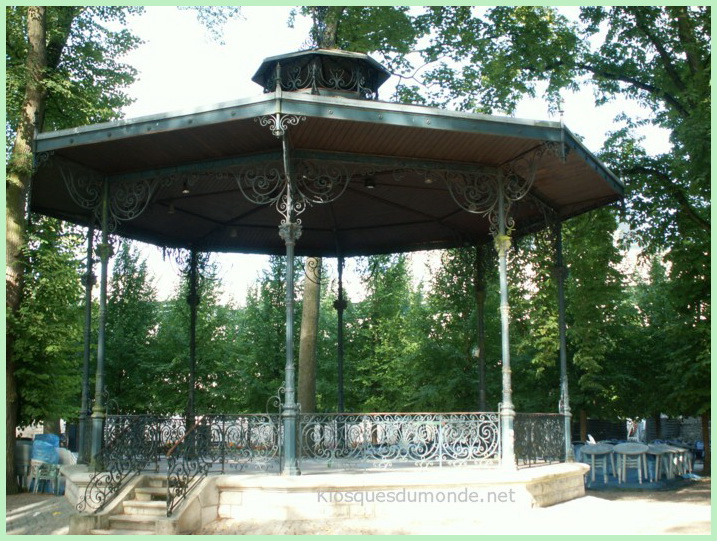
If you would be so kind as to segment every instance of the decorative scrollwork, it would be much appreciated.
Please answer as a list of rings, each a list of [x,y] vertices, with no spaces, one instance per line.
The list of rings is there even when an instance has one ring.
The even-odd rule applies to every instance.
[[[267,400],[266,407],[267,414],[270,414],[271,407],[277,410],[275,411],[281,412],[283,408],[283,403],[282,396],[286,394],[285,382],[280,386],[277,390],[276,394],[272,396]]]
[[[244,168],[233,174],[241,191],[245,198],[251,202],[260,205],[276,203],[285,192],[286,180],[286,176],[283,171],[280,163],[266,163],[258,165]]]
[[[351,179],[351,172],[344,164],[327,162],[318,163],[306,160],[298,160],[295,167],[296,186],[301,197],[312,203],[324,204],[334,201],[344,193]]]
[[[255,118],[255,120],[263,127],[269,127],[273,135],[279,138],[284,135],[289,126],[296,126],[302,121],[306,120],[306,116],[296,115],[286,115],[281,113],[277,113],[273,115],[267,115]]]
[[[131,220],[143,213],[150,201],[153,194],[159,183],[158,179],[143,179],[132,183],[126,182],[111,185],[109,198],[110,208],[110,216],[118,222]]]
[[[320,59],[316,58],[307,64],[297,64],[279,68],[278,75],[276,71],[268,77],[264,86],[264,92],[274,92],[278,85],[283,90],[295,92],[301,90],[310,89],[313,94],[318,94],[320,88],[336,91],[353,92],[363,99],[378,99],[377,92],[370,85],[368,71],[364,66],[354,65],[351,69],[332,67],[322,63]]]
[[[417,466],[475,464],[496,459],[499,455],[499,419],[497,413],[447,413],[445,414],[316,414],[300,416],[300,447],[302,460],[316,460],[332,462],[340,460],[353,464],[371,465],[381,467],[390,467],[397,462],[412,463]]]
[[[126,182],[110,182],[108,193],[108,232],[115,231],[119,222],[131,220],[142,214],[147,207],[161,180],[155,178]],[[78,206],[93,211],[96,220],[101,223],[104,188],[105,182],[109,182],[96,173],[62,166],[59,171],[72,199]]]
[[[306,258],[304,266],[304,274],[307,280],[308,280],[315,284],[319,285],[321,282],[321,275],[322,267],[320,258],[308,257],[310,258]]]
[[[545,143],[507,163],[500,169],[486,169],[476,172],[446,171],[443,176],[451,196],[458,205],[466,211],[488,217],[492,236],[510,235],[515,227],[515,223],[510,213],[512,205],[528,195],[534,183],[539,160],[547,151],[554,151],[554,143]],[[499,223],[502,217],[503,223]]]
[[[35,153],[34,158],[34,167],[35,171],[36,171],[47,163],[51,157],[55,154],[55,150],[51,150],[51,151]]]
[[[155,463],[155,472],[158,468],[159,440],[157,436],[159,421],[155,416],[108,416],[105,427],[103,449],[95,459],[98,471],[93,475],[76,507],[79,512],[97,512],[104,508],[116,495],[128,480],[147,468],[148,464]]]
[[[453,199],[460,207],[469,212],[482,215],[491,215],[496,213],[499,200],[499,194],[498,185],[500,173],[496,171],[465,172],[459,171],[446,171],[443,177]]]
[[[60,174],[73,201],[79,206],[85,209],[96,210],[101,205],[103,194],[103,178],[92,172],[83,171],[79,172],[64,167],[60,167]]]

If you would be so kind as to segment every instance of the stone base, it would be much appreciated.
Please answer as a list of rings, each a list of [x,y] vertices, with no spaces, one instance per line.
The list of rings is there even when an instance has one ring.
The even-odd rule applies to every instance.
[[[581,463],[566,463],[514,470],[468,466],[426,469],[408,468],[391,471],[367,471],[323,473],[306,472],[301,476],[259,475],[222,475],[205,479],[171,517],[157,518],[153,529],[158,534],[195,533],[218,517],[244,520],[318,520],[332,518],[355,518],[391,521],[401,517],[421,518],[433,516],[438,512],[443,520],[461,520],[478,512],[511,512],[534,507],[544,507],[584,496],[584,477],[590,467]],[[72,516],[70,534],[86,534],[94,530],[108,528],[109,516],[123,512],[123,502],[141,481],[141,476],[128,483],[111,503],[101,513]],[[85,465],[64,468],[67,484],[66,497],[75,504],[78,495],[82,495],[91,476]]]
[[[217,478],[216,486],[219,494],[218,517],[223,518],[262,520],[313,520],[332,517],[392,519],[409,513],[416,517],[433,515],[439,508],[443,519],[464,518],[478,509],[522,509],[547,506],[584,496],[584,476],[589,470],[588,465],[577,463],[551,465],[510,471],[495,469],[463,467],[422,470],[413,469],[359,473],[307,474],[295,477],[258,475],[222,476]]]

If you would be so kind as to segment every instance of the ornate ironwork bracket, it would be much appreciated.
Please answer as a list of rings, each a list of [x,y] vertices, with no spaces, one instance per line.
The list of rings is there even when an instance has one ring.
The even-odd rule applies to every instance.
[[[285,382],[282,382],[282,384],[277,390],[276,394],[272,396],[267,400],[266,407],[266,411],[267,415],[272,415],[271,410],[272,406],[280,413],[283,409],[284,404],[282,398],[286,393]]]
[[[49,160],[54,154],[54,151],[50,151],[46,152],[34,153],[34,161],[33,165],[34,167],[34,171],[36,171],[46,164]]]
[[[294,115],[287,115],[280,113],[274,113],[276,114],[261,116],[254,119],[254,120],[264,127],[268,126],[275,137],[280,138],[286,133],[289,126],[296,126],[302,121],[306,120],[306,116]]]
[[[504,248],[505,242],[496,238],[501,235],[510,235],[516,226],[510,214],[512,204],[526,197],[534,184],[539,159],[547,152],[557,152],[562,145],[550,142],[546,142],[506,164],[500,169],[486,169],[474,172],[447,171],[443,177],[453,199],[459,206],[468,212],[488,216],[491,232],[496,239],[496,247],[499,251]]]
[[[309,205],[330,203],[340,197],[345,191],[355,173],[341,163],[322,163],[309,160],[297,160],[294,165],[293,178],[289,187],[289,177],[279,162],[271,162],[242,168],[232,173],[244,197],[251,202],[258,205],[273,204],[284,217],[284,222],[292,221],[289,216],[299,216]]]
[[[160,182],[168,182],[167,179],[153,178],[155,179],[145,179],[129,182],[110,183],[108,203],[108,228],[109,232],[115,231],[120,222],[132,220],[142,214],[148,205]],[[103,191],[105,179],[94,172],[61,166],[60,173],[72,199],[77,205],[85,209],[92,210],[97,221],[101,222]]]

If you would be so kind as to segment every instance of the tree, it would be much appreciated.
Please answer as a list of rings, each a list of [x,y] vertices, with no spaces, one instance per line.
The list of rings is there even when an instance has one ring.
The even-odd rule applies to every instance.
[[[6,210],[6,307],[8,314],[15,314],[19,308],[23,293],[23,255],[26,242],[26,206],[27,192],[34,165],[32,151],[35,133],[46,128],[59,129],[118,117],[118,107],[130,101],[121,89],[134,78],[134,70],[113,60],[137,45],[138,41],[125,30],[117,32],[109,30],[101,23],[117,20],[123,21],[126,14],[140,8],[96,7],[28,7],[6,7],[7,52],[6,57],[7,133]],[[15,372],[18,366],[13,354],[14,335],[8,334],[6,350],[6,454],[7,474],[6,493],[17,492],[14,480],[14,436],[18,410]]]
[[[117,254],[113,262],[113,271],[109,286],[109,293],[107,309],[107,318],[110,323],[106,330],[106,386],[110,401],[107,406],[110,411],[114,404],[121,413],[144,413],[151,404],[150,398],[155,381],[150,375],[154,360],[152,352],[155,347],[154,339],[158,322],[156,302],[156,291],[151,283],[146,260],[142,259],[136,247],[126,241],[121,243]]]
[[[348,51],[367,53],[375,52],[381,56],[384,64],[392,70],[408,69],[407,55],[423,31],[420,27],[416,26],[407,6],[306,6],[297,11],[302,15],[311,17],[313,22],[311,32],[306,44],[310,47],[327,48],[336,48]],[[292,20],[298,13],[293,10]]]
[[[283,382],[286,353],[286,306],[285,257],[272,256],[257,285],[248,291],[246,301],[246,306],[241,317],[241,330],[238,348],[241,393],[243,394],[245,407],[251,412],[262,412],[266,410],[268,398],[277,394]]]
[[[124,90],[134,79],[136,73],[134,69],[115,60],[139,45],[139,40],[123,27],[128,15],[142,12],[142,7],[86,6],[11,6],[6,8],[6,153],[8,157],[6,169],[6,307],[8,314],[14,314],[19,308],[23,292],[23,247],[26,242],[26,208],[28,188],[34,165],[32,151],[35,133],[48,129],[58,129],[115,119],[120,116],[120,108],[131,102]],[[12,354],[14,335],[8,334],[6,342],[6,491],[11,494],[17,491],[14,480],[14,438],[18,409],[15,371],[17,363]],[[235,7],[198,7],[200,20],[217,25],[239,10]],[[112,29],[117,22],[120,29]]]
[[[489,112],[500,110],[512,113],[521,97],[542,94],[554,111],[560,108],[561,94],[589,84],[595,91],[596,106],[619,97],[631,100],[647,110],[646,118],[620,118],[623,126],[610,136],[600,157],[625,181],[627,189],[626,215],[635,239],[650,253],[663,254],[669,265],[669,296],[678,307],[680,336],[691,336],[685,343],[691,344],[673,364],[681,393],[672,395],[684,408],[683,413],[709,412],[709,373],[705,368],[710,352],[708,337],[711,319],[710,278],[710,236],[711,8],[707,6],[579,7],[579,19],[573,21],[555,7],[429,7],[416,21],[425,31],[431,30],[430,44],[421,52],[428,65],[421,84],[399,90],[402,96],[422,96],[425,103],[457,106],[462,109]],[[635,129],[649,125],[669,131],[672,148],[666,154],[650,154],[643,148]],[[607,353],[598,342],[599,349],[578,354],[575,361],[597,369]],[[591,342],[589,326],[573,330],[573,339]],[[585,372],[579,379],[584,385],[603,385]]]
[[[81,262],[77,255],[83,245],[81,236],[57,220],[47,218],[31,227],[23,259],[28,266],[25,273],[26,291],[18,310],[8,315],[8,330],[14,337],[12,355],[17,361],[18,423],[22,425],[43,422],[53,424],[61,419],[76,418],[80,392],[82,335],[81,285],[78,277],[81,270]]]
[[[409,360],[416,353],[416,343],[411,340],[410,315],[411,302],[410,285],[406,255],[372,256],[365,259],[365,269],[362,279],[367,291],[366,299],[358,303],[352,303],[346,313],[346,356],[352,360],[346,368],[346,405],[348,411],[400,411],[406,406],[404,399],[409,380],[411,368]]]
[[[405,397],[411,408],[418,411],[475,411],[479,409],[479,382],[478,359],[474,353],[477,343],[477,325],[478,309],[476,293],[476,247],[448,250],[441,252],[441,263],[432,279],[427,292],[421,296],[414,296],[415,305],[412,309],[412,316],[417,317],[414,338],[419,344],[419,351],[412,363],[412,382]],[[486,333],[487,338],[484,345],[486,364],[486,409],[493,409],[499,401],[500,388],[498,360],[500,356],[499,323],[497,316],[497,297],[489,292],[497,290],[497,274],[484,271],[492,265],[483,265],[483,288],[486,293],[486,305],[484,309]]]
[[[309,413],[316,411],[316,383],[317,361],[317,346],[319,330],[319,319],[321,284],[321,272],[322,258],[309,258],[305,259],[304,281],[299,353],[298,384],[297,395],[302,412]]]

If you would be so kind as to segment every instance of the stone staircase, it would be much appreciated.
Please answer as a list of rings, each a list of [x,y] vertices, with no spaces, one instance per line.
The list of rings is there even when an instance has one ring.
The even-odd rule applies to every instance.
[[[167,520],[167,476],[155,475],[145,475],[141,486],[136,486],[129,497],[122,502],[123,513],[109,516],[109,527],[105,529],[92,529],[90,533],[97,535],[153,535],[157,532],[156,524],[158,520]]]

